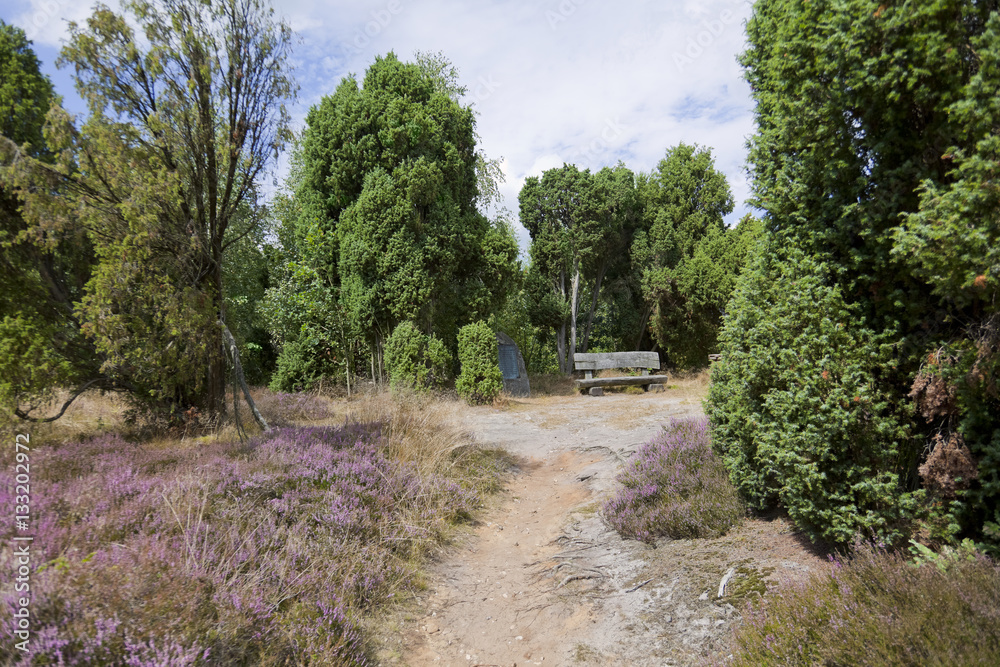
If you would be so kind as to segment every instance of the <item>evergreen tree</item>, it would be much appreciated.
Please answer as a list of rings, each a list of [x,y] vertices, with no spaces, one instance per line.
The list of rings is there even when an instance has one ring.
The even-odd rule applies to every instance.
[[[732,265],[728,275],[713,275],[720,266],[710,267],[711,258],[726,254],[725,246],[732,243],[731,233],[726,230],[724,216],[733,210],[733,198],[724,174],[716,170],[710,150],[682,143],[668,151],[655,170],[641,179],[639,189],[643,205],[644,220],[632,246],[633,261],[641,277],[643,290],[649,309],[649,329],[667,358],[668,365],[676,367],[698,367],[707,364],[707,355],[714,344],[722,309],[729,292],[718,287],[731,284],[742,265]]]
[[[897,540],[919,524],[929,528],[935,540],[996,529],[1000,432],[995,385],[985,379],[995,363],[996,338],[990,332],[997,259],[986,249],[996,237],[996,204],[987,174],[996,168],[997,2],[956,0],[894,5],[867,0],[815,4],[798,0],[758,0],[747,26],[749,48],[741,58],[755,98],[757,130],[749,147],[755,204],[764,211],[769,258],[740,284],[723,335],[723,357],[710,398],[717,444],[727,455],[735,477],[754,498],[777,498],[798,516],[812,535],[844,542],[853,530]],[[765,456],[746,466],[730,453],[754,450],[753,429],[774,427],[793,435],[779,446],[783,459],[802,463],[777,469]],[[803,285],[816,291],[816,307],[830,304],[823,323],[791,307]],[[782,350],[775,368],[742,362],[755,350]],[[815,510],[833,500],[852,509],[832,525]],[[761,292],[754,285],[767,275],[787,276],[787,289]],[[846,336],[869,357],[842,356],[834,332]],[[833,444],[821,454],[803,445],[798,433]],[[864,470],[878,490],[841,473],[845,466]],[[844,401],[867,407],[853,417],[841,412]],[[784,384],[792,373],[808,373],[794,387]],[[832,346],[825,361],[818,357],[824,345]],[[735,418],[754,428],[731,428]]]
[[[286,61],[291,40],[289,27],[272,19],[273,11],[260,0],[227,0],[211,4],[188,0],[135,0],[123,4],[123,15],[98,5],[84,27],[73,23],[58,64],[73,66],[78,89],[91,114],[78,129],[65,111],[55,108],[49,115],[48,148],[57,159],[50,165],[21,155],[15,160],[14,179],[25,199],[25,215],[39,235],[84,229],[94,248],[98,262],[75,311],[102,359],[103,374],[131,387],[136,400],[173,411],[194,405],[211,414],[222,412],[226,380],[225,350],[234,351],[226,321],[223,263],[226,250],[255,229],[259,217],[243,213],[254,206],[258,181],[289,137],[289,117],[282,104],[295,94]]]
[[[90,275],[94,256],[86,235],[74,228],[42,229],[29,225],[21,215],[14,171],[9,167],[0,172],[0,267],[3,277],[0,283],[0,415],[37,419],[37,410],[59,386],[93,386],[101,378],[98,358],[92,345],[84,338],[73,309]],[[16,160],[17,154],[47,163],[53,159],[46,148],[42,131],[51,103],[58,102],[49,79],[40,72],[39,63],[23,31],[0,21],[0,148],[4,164]],[[112,385],[105,382],[100,385],[108,390]]]
[[[401,63],[392,53],[370,65],[361,87],[352,76],[343,80],[335,92],[311,109],[301,144],[301,180],[295,193],[300,205],[299,237],[307,240],[302,260],[331,291],[330,301],[342,303],[344,312],[380,359],[385,338],[402,321],[414,321],[425,331],[453,341],[461,324],[486,317],[499,307],[515,271],[516,244],[509,226],[500,221],[491,223],[476,207],[480,196],[473,110],[459,103],[453,81],[437,66]]]

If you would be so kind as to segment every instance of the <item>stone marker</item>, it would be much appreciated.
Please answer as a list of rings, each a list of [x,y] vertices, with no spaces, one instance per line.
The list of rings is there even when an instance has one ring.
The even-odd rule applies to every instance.
[[[504,391],[510,396],[519,397],[530,397],[530,386],[524,360],[515,342],[503,332],[497,331],[496,336],[499,349],[499,365],[503,378]]]

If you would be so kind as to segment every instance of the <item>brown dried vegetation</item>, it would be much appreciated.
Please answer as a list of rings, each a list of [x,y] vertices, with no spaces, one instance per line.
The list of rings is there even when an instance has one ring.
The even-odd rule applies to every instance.
[[[947,417],[956,411],[956,387],[946,382],[943,377],[922,371],[914,380],[909,395],[915,402],[920,413],[929,423],[939,418]]]
[[[978,478],[978,467],[960,434],[953,432],[946,438],[939,434],[934,439],[934,446],[932,452],[918,470],[924,486],[947,498],[954,498],[957,491],[968,489],[973,481]]]

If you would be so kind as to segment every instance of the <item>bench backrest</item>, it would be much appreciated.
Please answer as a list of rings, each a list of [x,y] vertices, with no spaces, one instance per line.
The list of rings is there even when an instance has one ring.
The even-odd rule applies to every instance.
[[[574,353],[574,361],[576,370],[590,371],[608,369],[638,367],[652,369],[660,369],[659,356],[657,352],[645,351],[634,351],[632,352],[590,353]]]

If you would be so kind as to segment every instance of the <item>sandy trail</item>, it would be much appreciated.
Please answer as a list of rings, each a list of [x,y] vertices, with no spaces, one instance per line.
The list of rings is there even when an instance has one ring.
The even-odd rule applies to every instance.
[[[473,532],[431,566],[430,586],[401,630],[402,657],[392,661],[408,665],[667,665],[696,663],[702,656],[727,650],[733,623],[738,622],[744,601],[715,598],[719,580],[729,567],[740,567],[749,584],[802,575],[821,561],[794,536],[784,521],[751,521],[719,540],[663,541],[655,548],[622,539],[604,524],[597,512],[601,501],[611,492],[619,466],[671,418],[701,414],[699,397],[669,391],[656,394],[611,394],[600,397],[579,396],[520,400],[504,411],[482,408],[462,411],[462,424],[482,444],[502,446],[523,461],[498,506],[489,512]]]

